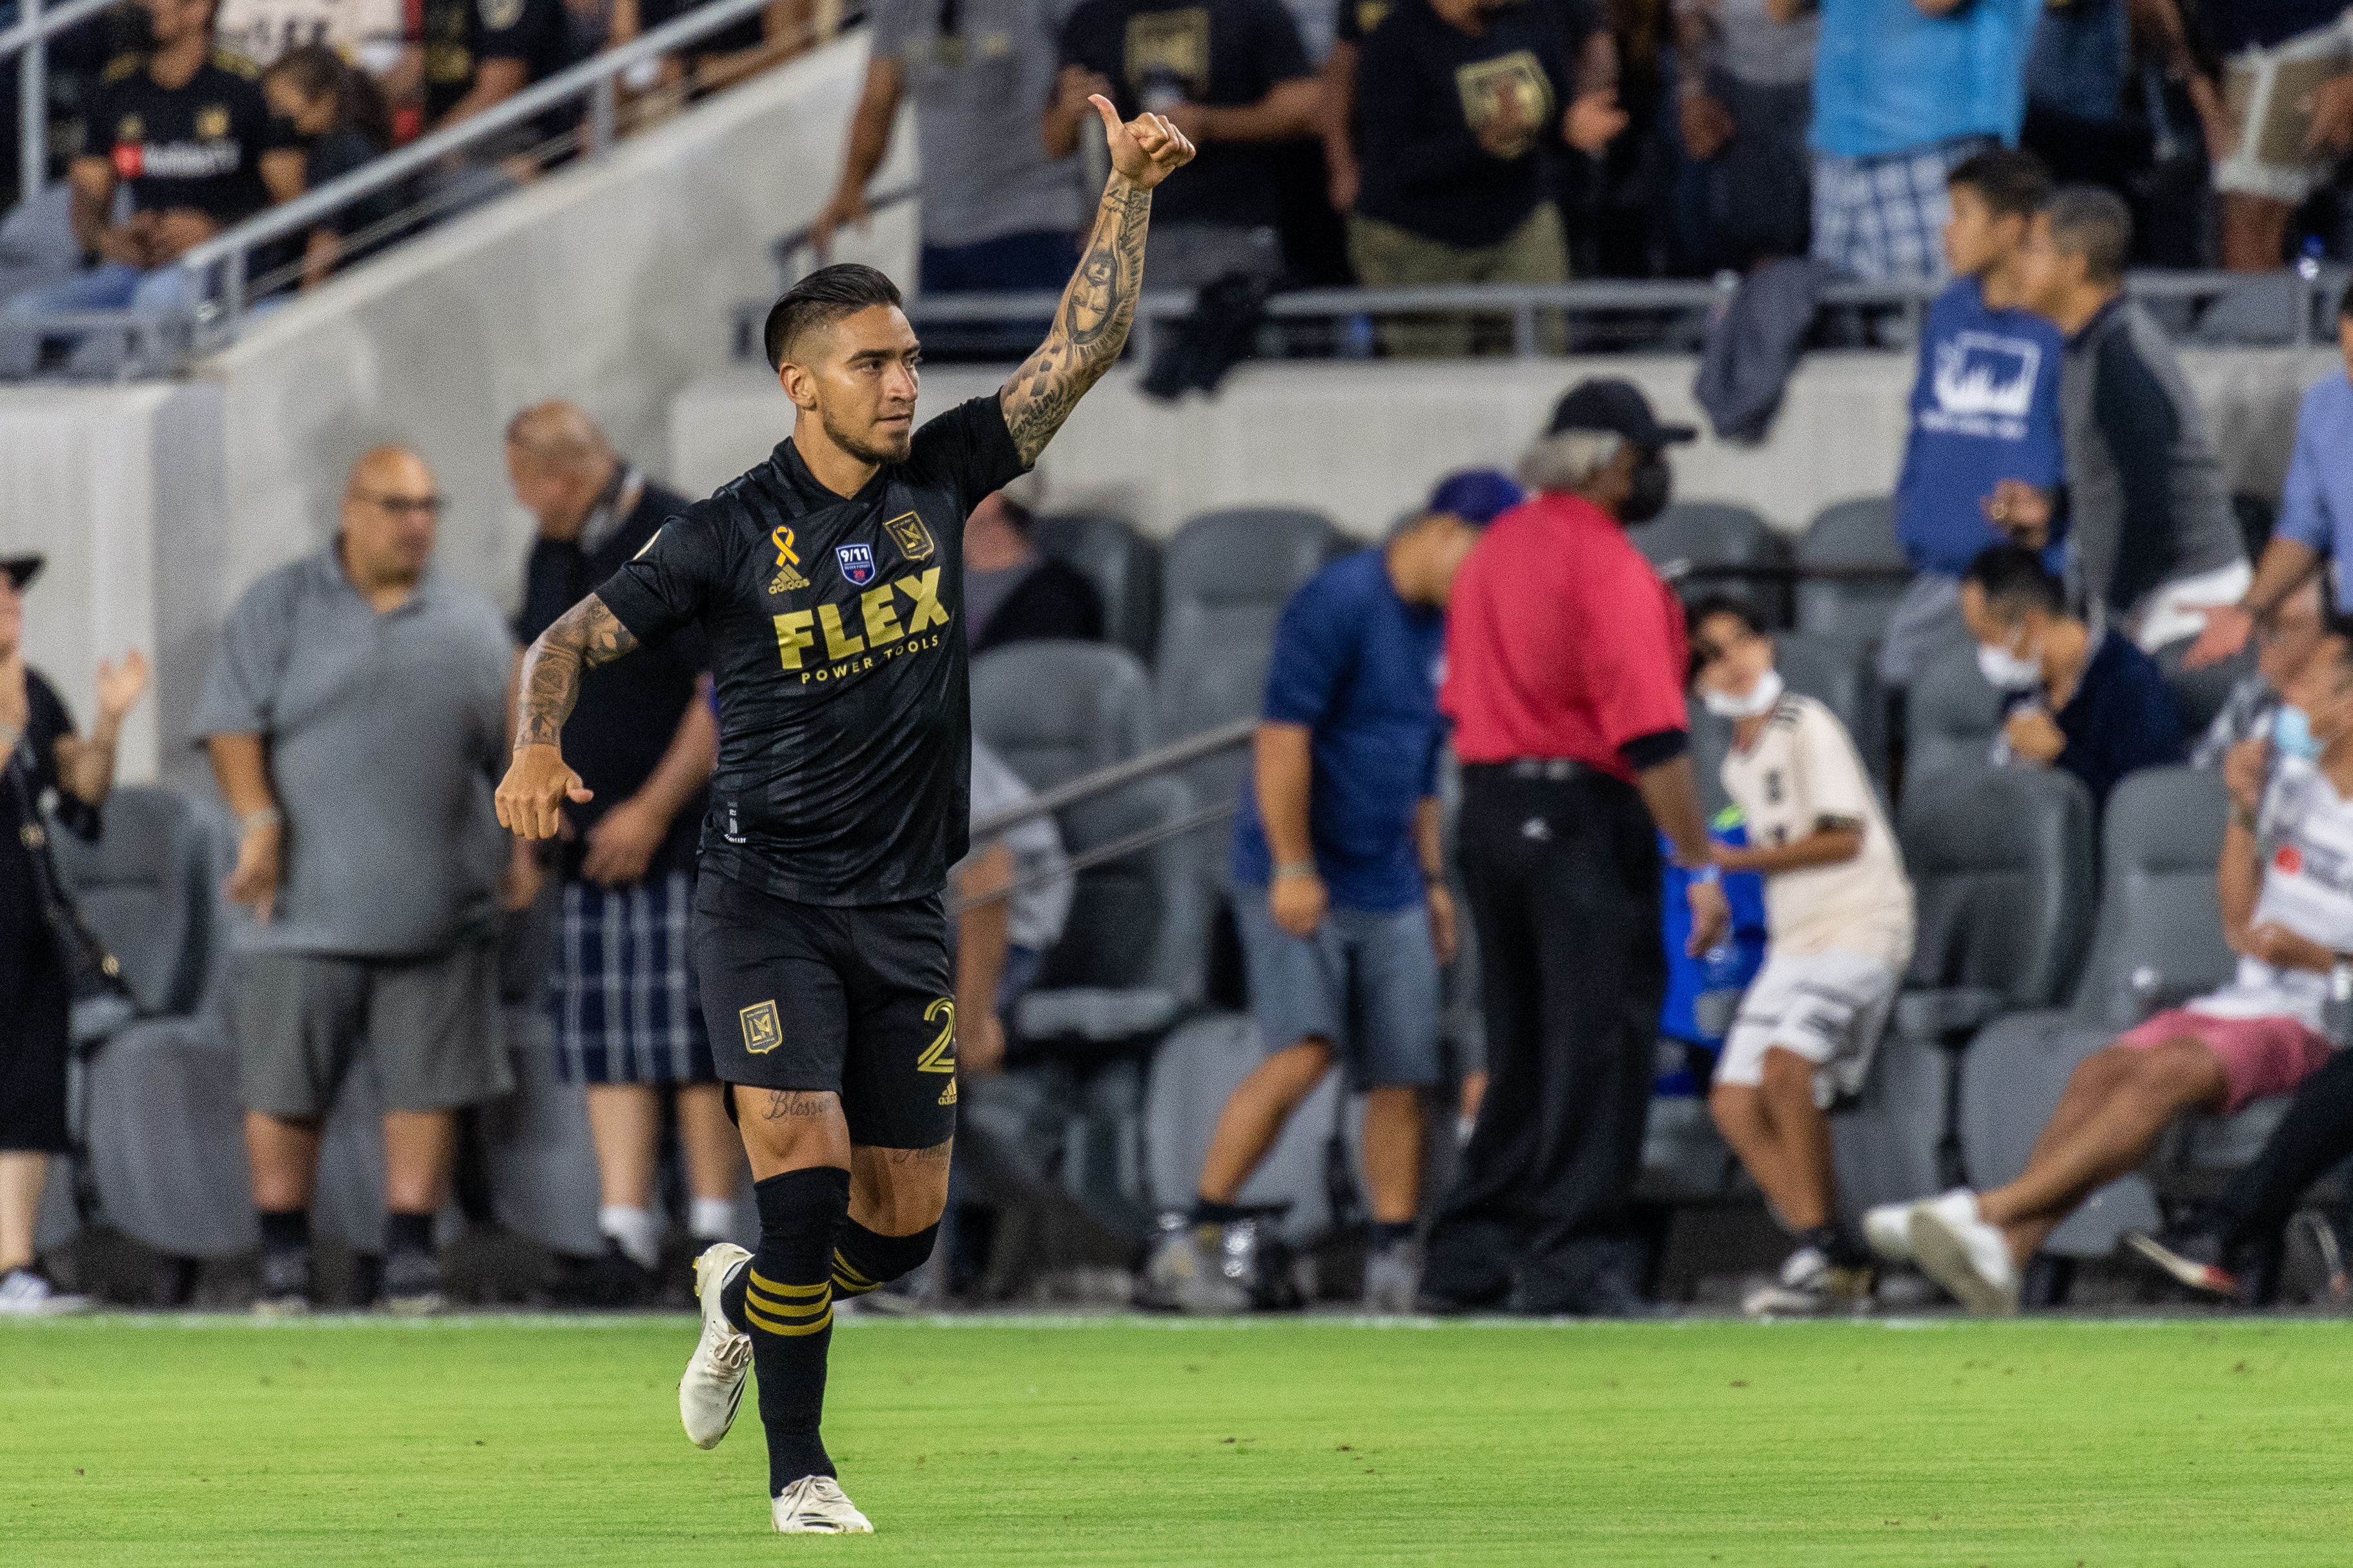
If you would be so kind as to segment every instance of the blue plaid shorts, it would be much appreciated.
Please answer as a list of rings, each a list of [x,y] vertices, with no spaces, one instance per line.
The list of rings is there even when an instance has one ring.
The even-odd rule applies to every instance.
[[[683,870],[643,885],[617,889],[566,882],[563,890],[559,954],[549,973],[547,997],[560,1078],[565,1081],[653,1084],[716,1081],[687,938],[694,884]]]
[[[1947,182],[1952,171],[1969,157],[2000,145],[1991,136],[1965,136],[1888,154],[1857,159],[1817,154],[1812,189],[1811,256],[1868,281],[1942,279],[1947,272],[1941,231],[1951,212]]]

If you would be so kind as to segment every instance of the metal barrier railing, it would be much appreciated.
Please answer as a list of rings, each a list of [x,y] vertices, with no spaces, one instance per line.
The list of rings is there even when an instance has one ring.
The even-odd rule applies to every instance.
[[[54,8],[45,8],[42,0],[21,0],[20,21],[0,35],[0,60],[13,54],[18,56],[20,197],[27,201],[46,186],[48,158],[47,49],[34,45],[44,45],[63,32],[94,19],[118,0],[71,0]]]

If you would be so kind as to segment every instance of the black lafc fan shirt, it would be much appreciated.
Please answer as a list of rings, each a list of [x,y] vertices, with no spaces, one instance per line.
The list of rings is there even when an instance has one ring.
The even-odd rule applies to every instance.
[[[688,623],[700,623],[708,639],[721,710],[722,751],[702,832],[702,868],[788,900],[839,907],[887,903],[936,893],[967,847],[969,800],[968,658],[963,626],[962,526],[974,505],[1025,470],[994,395],[966,403],[921,426],[906,463],[884,466],[856,496],[845,500],[818,482],[787,438],[766,461],[667,522],[643,552],[596,590],[603,603],[639,642],[652,643]]]

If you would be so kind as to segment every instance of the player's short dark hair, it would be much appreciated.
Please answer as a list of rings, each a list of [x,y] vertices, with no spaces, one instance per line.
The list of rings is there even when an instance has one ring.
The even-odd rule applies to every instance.
[[[2059,578],[2047,570],[2037,552],[2018,544],[2002,544],[1988,548],[1974,558],[1966,570],[1963,582],[1976,584],[1985,595],[1989,607],[2006,619],[2021,616],[2037,607],[2055,616],[2064,607],[2063,587]]]
[[[898,287],[881,270],[862,264],[846,263],[823,267],[801,279],[775,302],[765,319],[763,345],[772,370],[780,369],[787,349],[807,331],[828,327],[849,315],[879,305],[901,307],[903,301]]]
[[[1948,188],[1968,185],[1995,216],[2031,217],[2051,200],[2052,186],[2046,166],[2035,153],[2023,149],[1998,149],[1973,154],[1956,166],[1947,178]]]
[[[2065,254],[2081,256],[2085,259],[2087,280],[2100,283],[2121,281],[2132,244],[2133,226],[2129,209],[2120,196],[2105,188],[2083,184],[2072,184],[2057,188],[2047,204],[2053,248]]]
[[[1734,594],[1718,592],[1703,596],[1689,604],[1686,612],[1687,630],[1694,636],[1706,621],[1716,616],[1728,616],[1736,619],[1752,635],[1763,637],[1772,635],[1763,614],[1746,597]]]

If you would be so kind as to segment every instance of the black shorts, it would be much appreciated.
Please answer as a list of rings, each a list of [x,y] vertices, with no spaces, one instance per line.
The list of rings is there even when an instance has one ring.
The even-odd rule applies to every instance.
[[[944,906],[939,895],[879,906],[836,908],[785,900],[713,873],[698,879],[691,938],[717,1077],[723,1082],[749,1088],[838,1092],[853,1145],[894,1149],[928,1148],[946,1142],[954,1133],[956,1100],[955,1011]]]
[[[16,951],[0,954],[0,1152],[63,1153],[69,1148],[67,1108],[70,989],[64,967],[55,955],[51,936],[35,919],[0,922],[0,939]]]

